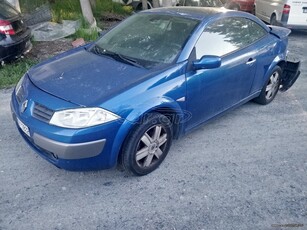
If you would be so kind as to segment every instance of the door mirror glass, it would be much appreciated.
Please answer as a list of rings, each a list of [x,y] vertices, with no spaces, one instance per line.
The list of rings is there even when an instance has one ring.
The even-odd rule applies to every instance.
[[[221,66],[221,57],[216,56],[212,55],[204,55],[202,58],[193,62],[193,66],[195,70],[204,69],[212,69],[217,68]]]

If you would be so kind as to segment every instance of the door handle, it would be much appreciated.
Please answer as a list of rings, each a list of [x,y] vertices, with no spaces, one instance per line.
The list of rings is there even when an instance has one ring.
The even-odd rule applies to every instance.
[[[252,65],[256,62],[256,59],[252,58],[250,58],[246,63],[246,64],[251,66]]]

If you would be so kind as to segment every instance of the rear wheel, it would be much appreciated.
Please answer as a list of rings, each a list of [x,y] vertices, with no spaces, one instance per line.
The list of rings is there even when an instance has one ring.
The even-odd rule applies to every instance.
[[[278,66],[276,66],[273,70],[267,82],[263,88],[260,95],[256,98],[253,100],[256,102],[263,105],[269,104],[275,97],[279,89],[281,81],[281,77],[282,71],[280,67]]]
[[[165,116],[161,114],[157,113],[151,113],[145,118],[143,122],[135,127],[132,132],[126,140],[122,150],[121,161],[123,167],[128,171],[136,175],[145,175],[157,169],[162,162],[165,158],[170,148],[172,141],[172,126],[170,120]]]

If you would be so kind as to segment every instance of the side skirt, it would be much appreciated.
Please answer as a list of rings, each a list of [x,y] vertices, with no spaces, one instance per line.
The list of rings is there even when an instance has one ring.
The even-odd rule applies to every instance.
[[[194,126],[188,129],[185,129],[184,127],[184,131],[183,135],[192,131],[200,126],[204,125],[222,116],[226,113],[233,110],[242,105],[255,98],[260,95],[261,91],[262,90],[259,90],[246,98],[233,105],[229,107],[205,121],[201,122]]]

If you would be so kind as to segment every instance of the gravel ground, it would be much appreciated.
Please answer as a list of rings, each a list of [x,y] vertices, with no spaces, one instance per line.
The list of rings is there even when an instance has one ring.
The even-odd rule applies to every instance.
[[[21,139],[11,118],[9,106],[11,89],[0,91],[0,221],[0,229],[166,229],[267,229],[271,230],[290,229],[307,229],[307,78],[307,58],[306,33],[294,33],[290,38],[290,52],[302,59],[302,74],[295,85],[288,92],[278,94],[274,102],[267,106],[260,106],[253,103],[249,103],[198,129],[175,142],[168,156],[159,169],[149,175],[142,177],[129,176],[115,169],[92,172],[70,172],[59,169],[37,156]]]

